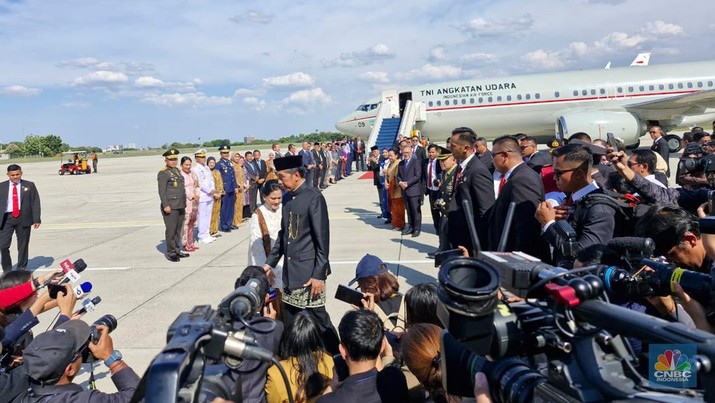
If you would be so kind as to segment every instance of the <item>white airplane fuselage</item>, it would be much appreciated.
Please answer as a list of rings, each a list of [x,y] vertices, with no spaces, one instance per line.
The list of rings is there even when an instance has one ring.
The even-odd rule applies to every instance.
[[[715,61],[633,67],[526,75],[497,78],[479,78],[413,87],[399,92],[401,97],[424,103],[426,119],[415,126],[432,141],[445,140],[454,128],[464,126],[472,127],[477,134],[490,140],[505,134],[524,133],[539,137],[550,137],[584,131],[594,138],[606,138],[606,132],[612,132],[627,144],[635,144],[646,131],[648,123],[658,123],[667,130],[676,126],[709,123],[715,118],[715,109],[709,105],[694,108],[691,104],[680,109],[669,108],[661,110],[655,108],[635,110],[632,106],[646,102],[676,97],[707,90],[715,90]],[[363,108],[339,119],[335,128],[344,133],[367,138],[371,130],[371,120],[375,118],[377,109]],[[369,105],[382,101],[377,98],[365,103]]]

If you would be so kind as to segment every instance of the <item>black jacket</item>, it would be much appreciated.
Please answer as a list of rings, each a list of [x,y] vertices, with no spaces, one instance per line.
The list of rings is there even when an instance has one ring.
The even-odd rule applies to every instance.
[[[515,202],[516,206],[510,229],[505,251],[521,251],[546,261],[550,258],[548,246],[541,238],[541,227],[535,216],[536,207],[539,203],[544,201],[544,190],[540,175],[531,169],[524,162],[515,168],[509,176],[494,204],[489,211],[489,250],[497,250],[502,235],[510,203]]]
[[[399,368],[392,366],[388,366],[379,372],[375,369],[362,373],[352,375],[347,378],[340,384],[336,390],[331,393],[322,396],[316,401],[319,403],[355,403],[408,402],[409,398],[406,380],[404,375]]]
[[[291,193],[292,199],[283,205],[281,229],[276,242],[266,261],[270,267],[276,267],[281,257],[284,257],[283,270],[283,284],[290,290],[299,289],[311,278],[324,281],[330,273],[330,265],[328,260],[330,239],[328,214],[326,201],[318,189],[312,188],[305,182]]]
[[[661,137],[654,142],[651,147],[651,150],[659,154],[665,160],[667,164],[667,168],[666,175],[670,178],[670,166],[669,161],[670,153],[670,149],[665,138]]]
[[[402,190],[404,195],[408,197],[417,197],[422,195],[422,189],[420,185],[422,177],[422,167],[421,162],[416,158],[414,157],[409,160],[409,165],[406,160],[404,160],[399,162],[397,178],[398,182],[407,182],[407,188]]]
[[[454,190],[454,194],[448,209],[448,234],[450,242],[454,247],[461,245],[471,251],[473,247],[462,205],[462,200],[469,200],[471,204],[474,218],[481,246],[487,246],[486,228],[488,224],[485,215],[495,202],[493,177],[484,165],[475,155],[461,173],[456,174],[459,178]],[[459,170],[459,166],[455,169]]]
[[[18,186],[18,191],[20,195],[20,219],[23,226],[30,226],[36,223],[41,223],[41,207],[39,194],[34,183],[26,180],[22,180]],[[9,181],[0,182],[0,213],[6,212],[8,207],[7,203],[9,188]],[[0,225],[0,229],[4,228],[6,215],[3,215],[3,219]]]
[[[552,164],[552,159],[550,154],[544,151],[537,151],[531,155],[527,162],[526,160],[527,165],[537,172],[540,173],[543,166]]]

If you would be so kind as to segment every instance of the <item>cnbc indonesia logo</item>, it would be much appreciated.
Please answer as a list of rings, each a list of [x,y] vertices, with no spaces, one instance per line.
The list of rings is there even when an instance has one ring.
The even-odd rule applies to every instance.
[[[668,349],[657,356],[657,362],[655,362],[653,376],[658,383],[690,383],[693,374],[691,370],[691,364],[688,360],[688,356],[684,354],[678,349]]]

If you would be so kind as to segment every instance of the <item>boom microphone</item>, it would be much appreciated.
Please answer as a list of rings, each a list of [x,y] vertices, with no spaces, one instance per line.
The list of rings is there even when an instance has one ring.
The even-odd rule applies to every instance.
[[[623,257],[624,261],[630,265],[632,270],[638,267],[643,259],[652,258],[654,253],[655,247],[654,241],[650,238],[636,237],[618,237],[613,239],[606,245],[619,255]]]

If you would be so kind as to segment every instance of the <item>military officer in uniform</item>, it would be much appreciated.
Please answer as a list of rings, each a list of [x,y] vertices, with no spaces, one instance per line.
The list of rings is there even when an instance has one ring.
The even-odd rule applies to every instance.
[[[440,227],[438,234],[439,238],[439,248],[434,252],[427,255],[432,259],[436,253],[450,249],[450,243],[448,233],[448,223],[447,219],[448,209],[454,193],[455,182],[457,169],[456,168],[457,164],[449,149],[437,145],[439,154],[436,158],[440,164],[441,171],[439,175],[439,184],[438,196],[434,203],[436,209],[440,215],[439,223]]]
[[[198,209],[198,242],[202,244],[209,244],[217,239],[209,235],[209,231],[212,212],[214,201],[215,185],[211,169],[206,166],[206,149],[199,149],[194,153],[196,164],[192,167],[192,171],[196,174],[199,180],[200,196]]]
[[[164,153],[166,166],[160,170],[157,177],[158,185],[158,191],[161,202],[161,209],[165,227],[166,258],[170,261],[175,262],[179,262],[181,257],[189,257],[189,254],[181,252],[180,240],[181,236],[182,225],[184,221],[186,200],[183,176],[177,167],[179,151],[172,148]]]
[[[272,271],[283,256],[283,324],[288,327],[297,313],[303,310],[307,311],[319,325],[324,343],[328,352],[335,354],[338,350],[339,339],[325,308],[326,296],[325,281],[331,271],[328,258],[329,252],[329,221],[326,201],[319,190],[309,185],[301,156],[288,156],[274,160],[279,182],[289,193],[287,202],[283,204],[281,228],[276,242],[264,265],[264,269],[271,280],[273,276]]]
[[[235,201],[238,188],[235,175],[235,171],[231,162],[229,159],[230,145],[223,145],[219,147],[220,157],[220,161],[216,164],[216,168],[220,173],[223,181],[225,194],[222,196],[219,225],[219,230],[223,232],[232,232],[230,231],[239,227],[233,227],[233,220],[235,209]]]

